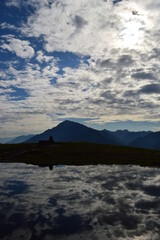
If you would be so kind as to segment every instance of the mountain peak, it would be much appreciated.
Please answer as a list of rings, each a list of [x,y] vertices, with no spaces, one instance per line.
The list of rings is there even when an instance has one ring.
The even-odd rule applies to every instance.
[[[119,132],[128,133],[130,132],[126,129],[122,130],[118,130],[115,132]]]
[[[74,123],[76,123],[74,121],[66,120],[64,120],[64,121],[59,124],[63,124]]]
[[[72,121],[68,120],[66,120],[64,121],[57,125],[59,126],[56,127],[61,126],[66,126],[77,125],[75,126],[81,125],[82,127],[82,124]]]

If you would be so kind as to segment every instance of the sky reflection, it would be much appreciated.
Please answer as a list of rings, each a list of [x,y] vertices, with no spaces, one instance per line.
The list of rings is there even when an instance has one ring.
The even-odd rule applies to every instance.
[[[18,239],[28,240],[39,239],[37,240],[63,239],[67,240],[72,239],[91,239],[95,240],[102,239],[146,239],[159,240],[160,224],[159,225],[160,213],[160,169],[144,168],[133,166],[73,166],[53,167],[52,172],[47,169],[23,164],[0,164],[0,239],[5,240],[20,240]]]

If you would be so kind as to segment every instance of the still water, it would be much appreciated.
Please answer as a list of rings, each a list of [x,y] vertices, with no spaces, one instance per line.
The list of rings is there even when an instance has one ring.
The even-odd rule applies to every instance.
[[[119,239],[160,240],[160,169],[144,168],[133,166],[61,166],[53,167],[52,172],[47,168],[22,164],[0,163],[0,239],[3,240],[63,240],[77,240],[81,239],[88,240]]]

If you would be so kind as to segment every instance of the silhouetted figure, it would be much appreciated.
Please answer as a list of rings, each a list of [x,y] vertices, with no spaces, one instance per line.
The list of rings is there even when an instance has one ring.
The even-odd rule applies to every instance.
[[[54,136],[50,136],[49,141],[49,145],[53,145],[55,143],[53,137]]]

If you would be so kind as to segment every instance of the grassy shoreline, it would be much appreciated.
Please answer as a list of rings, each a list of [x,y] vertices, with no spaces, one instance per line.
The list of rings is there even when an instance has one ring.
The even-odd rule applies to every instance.
[[[58,143],[52,146],[41,146],[41,147],[37,144],[4,144],[0,145],[0,162],[20,162],[24,163],[37,165],[41,166],[62,165],[90,165],[103,164],[108,165],[112,164],[125,165],[129,164],[132,165],[146,166],[155,167],[160,167],[160,151],[156,150],[144,149],[128,147],[120,146],[107,145],[91,143]]]

